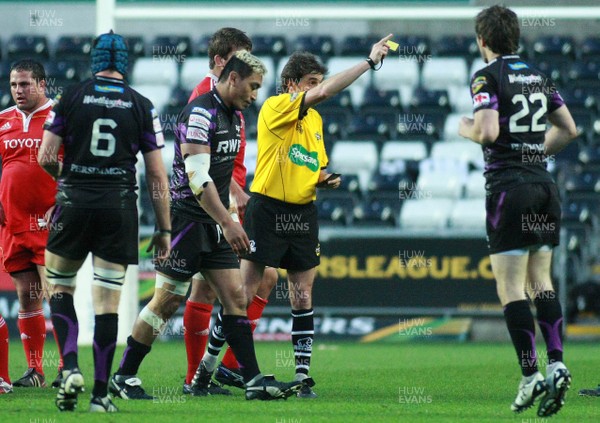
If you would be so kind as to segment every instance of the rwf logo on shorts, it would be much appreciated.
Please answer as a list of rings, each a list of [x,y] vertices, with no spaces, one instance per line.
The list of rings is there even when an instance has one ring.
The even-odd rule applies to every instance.
[[[250,240],[250,253],[255,253],[256,251],[256,245],[254,240]]]
[[[315,252],[316,256],[320,256],[320,242],[315,249]]]

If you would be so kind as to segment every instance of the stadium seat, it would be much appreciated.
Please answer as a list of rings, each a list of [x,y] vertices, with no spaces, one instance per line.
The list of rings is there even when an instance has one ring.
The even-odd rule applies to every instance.
[[[455,202],[450,214],[449,223],[450,228],[459,229],[465,231],[476,231],[485,234],[486,222],[485,197],[478,198],[459,200]]]
[[[564,200],[562,210],[562,220],[571,222],[572,221],[583,223],[587,223],[597,229],[600,222],[600,199],[596,193],[585,197],[569,196]]]
[[[377,89],[372,86],[367,88],[364,95],[362,104],[360,108],[361,113],[376,113],[380,111],[395,110],[400,112],[401,110],[400,94],[398,90],[385,90]]]
[[[332,36],[326,35],[299,35],[293,43],[293,51],[307,51],[320,57],[325,62],[327,59],[335,54],[335,44]]]
[[[340,45],[340,56],[355,56],[362,57],[370,52],[372,48],[373,44],[379,41],[382,37],[375,35],[351,35],[345,37],[342,41]]]
[[[356,226],[395,226],[398,219],[401,204],[396,191],[394,196],[370,196],[353,208],[353,224]]]
[[[408,56],[401,56],[399,60],[392,56],[387,58],[382,67],[376,72],[372,72],[373,80],[373,84],[377,89],[384,90],[396,90],[400,89],[402,94],[405,95],[419,85],[419,65],[417,61],[412,59]]]
[[[410,102],[409,110],[414,113],[427,113],[431,112],[438,113],[443,112],[448,114],[451,110],[451,106],[448,93],[446,89],[438,90],[434,90],[426,89],[422,87],[418,87],[412,92],[412,96]]]
[[[326,145],[326,150],[330,152],[330,146],[332,142],[347,137],[347,129],[351,119],[352,113],[347,109],[339,109],[339,111],[330,111],[330,109],[325,109],[325,111],[320,113],[323,123],[324,138]]]
[[[572,63],[569,59],[560,56],[558,57],[547,59],[541,58],[535,62],[535,67],[542,72],[548,77],[552,79],[559,87],[564,85],[568,80],[568,74]]]
[[[481,58],[476,58],[471,64],[469,72],[469,77],[471,78],[474,74],[474,73],[488,65],[482,60],[484,59]]]
[[[378,161],[378,155],[376,146],[374,142],[364,141],[337,141],[334,145],[330,155],[330,164],[328,168],[332,172],[340,173],[343,175],[358,175],[361,190],[365,191],[371,176],[377,167]]]
[[[465,183],[465,176],[460,172],[420,172],[417,182],[417,186],[420,191],[429,198],[442,198],[457,199],[462,197]]]
[[[395,136],[398,119],[398,113],[391,110],[381,110],[377,112],[364,112],[357,113],[352,117],[347,131],[347,135],[350,139],[359,140],[371,140],[381,142],[391,139]]]
[[[589,36],[584,39],[581,43],[579,49],[580,55],[582,60],[600,60],[600,37],[596,36]]]
[[[464,114],[471,115],[473,108],[473,104],[471,95],[470,86],[467,85],[463,86],[450,86],[448,89],[448,95],[451,107],[454,112]]]
[[[287,55],[287,44],[284,36],[278,35],[253,35],[252,40],[253,46],[252,53],[258,56],[282,57]]]
[[[245,123],[245,131],[247,139],[250,138],[256,138],[257,134],[257,126],[259,110],[255,104],[254,104],[241,111],[244,117]]]
[[[267,72],[265,76],[263,77],[262,86],[258,91],[256,103],[259,108],[267,98],[275,94],[281,94],[281,82],[280,73],[276,73],[276,69],[272,58],[268,56],[256,56],[261,60],[265,66]],[[272,91],[274,86],[275,92]]]
[[[355,206],[355,202],[352,197],[332,196],[325,194],[326,190],[319,190],[316,203],[319,222],[324,225],[349,226],[352,222],[352,213]]]
[[[3,110],[7,108],[11,107],[15,105],[9,88],[7,89],[0,88],[0,110]]]
[[[79,60],[84,61],[89,64],[89,57],[92,47],[93,36],[89,35],[81,35],[69,36],[65,35],[59,37],[56,44],[55,53],[55,57],[64,60]]]
[[[163,110],[168,103],[171,96],[172,88],[166,85],[144,84],[132,84],[131,87],[150,100],[153,104],[156,110],[159,111]]]
[[[465,188],[465,198],[468,199],[485,198],[486,194],[485,185],[485,178],[482,170],[474,170],[469,173],[466,183]]]
[[[193,54],[192,43],[189,36],[165,35],[159,35],[155,37],[150,46],[150,50],[149,55],[154,58],[170,58],[179,63],[183,63]]]
[[[384,144],[380,156],[380,161],[382,162],[386,161],[407,160],[419,161],[426,158],[428,153],[426,144],[424,142],[416,140],[417,141],[389,141]]]
[[[401,173],[387,173],[375,172],[368,184],[368,190],[370,193],[389,194],[394,194],[396,199],[398,199],[398,191],[404,187],[411,187],[413,182],[407,174]]]
[[[452,85],[463,86],[469,83],[469,77],[467,69],[467,65],[465,59],[461,57],[447,58],[436,58],[429,60],[424,63],[422,73],[422,85],[430,89],[444,89]]]
[[[573,37],[561,35],[546,35],[548,36],[543,36],[533,42],[533,57],[536,59],[540,57],[548,58],[553,57],[563,57],[570,58],[571,60],[575,59],[576,45]]]
[[[597,100],[589,89],[581,88],[574,88],[572,89],[567,89],[559,90],[560,94],[571,112],[598,111],[598,102]]]
[[[346,89],[335,95],[316,105],[316,109],[320,112],[338,112],[343,109],[347,111],[354,111],[354,108],[352,100],[352,95],[350,91]]]
[[[144,57],[138,59],[135,63],[132,74],[132,84],[139,85],[163,85],[172,88],[176,86],[178,82],[178,77],[177,62],[168,58],[163,58],[166,60],[157,59],[150,57]]]
[[[145,42],[143,37],[138,35],[138,36],[133,35],[131,36],[127,36],[125,37],[128,48],[129,59],[134,61],[138,58],[146,55],[146,51]]]
[[[170,140],[165,140],[165,147],[161,151],[163,162],[168,175],[171,175],[173,170],[173,164],[175,153],[174,141]]]
[[[463,113],[452,113],[447,116],[444,123],[443,138],[445,140],[464,140],[464,138],[460,137],[458,133],[459,125],[461,120],[464,115]]]
[[[183,64],[181,70],[181,86],[188,91],[188,96],[196,86],[209,72],[209,61],[208,57],[194,57],[186,60]]]
[[[52,62],[45,62],[44,67],[46,72],[47,94],[50,98],[54,98],[57,94],[62,94],[66,87],[79,81],[80,79],[79,71],[76,64],[70,61],[54,61]]]
[[[572,64],[572,65],[568,72],[568,77],[569,85],[573,88],[581,88],[589,90],[596,90],[600,88],[600,60],[596,61],[592,59],[587,61],[578,61]]]
[[[400,212],[400,225],[403,229],[414,230],[438,230],[447,228],[450,213],[452,209],[453,201],[447,198],[437,199],[411,199],[403,202],[402,208]]]
[[[42,62],[49,58],[48,42],[45,36],[35,35],[13,35],[9,40],[7,46],[7,51],[8,59],[12,61],[27,58],[32,58]]]
[[[407,61],[412,61],[419,64],[422,64],[431,58],[431,42],[429,37],[417,35],[401,35],[394,38],[399,45],[397,55],[398,53],[403,64]],[[406,32],[400,30],[397,34],[402,34]],[[389,58],[395,57],[390,54]]]
[[[208,47],[212,34],[205,34],[200,37],[197,42],[195,46],[194,53],[195,51],[195,56],[208,58]]]
[[[596,193],[600,192],[600,172],[587,171],[583,171],[579,173],[574,173],[567,176],[565,180],[564,186],[566,191],[570,193],[573,192],[586,192],[590,193],[594,192]]]
[[[473,167],[483,169],[484,165],[483,155],[481,146],[471,141],[463,139],[459,139],[454,141],[444,141],[433,144],[430,157],[435,160],[456,160],[466,163],[469,167]]]
[[[400,114],[397,130],[397,139],[404,140],[412,140],[416,139],[432,143],[440,139],[443,133],[444,124],[446,117],[446,113],[442,111],[437,111],[431,110],[426,112],[412,113],[406,113]]]
[[[592,145],[581,147],[578,157],[579,161],[585,165],[600,165],[600,145],[596,144]]]
[[[366,87],[370,85],[372,72],[365,72],[351,85],[346,89],[350,92],[352,100],[352,104],[356,106],[361,105]],[[327,64],[329,72],[329,75],[334,75],[355,65],[362,60],[364,61],[364,57],[332,57]],[[280,63],[280,68],[284,67]],[[287,62],[283,60],[280,62]],[[392,88],[398,88],[397,86]]]
[[[474,58],[479,56],[479,51],[475,37],[470,35],[449,35],[440,38],[433,44],[434,54],[438,57],[458,57],[463,57],[468,60],[472,60]]]

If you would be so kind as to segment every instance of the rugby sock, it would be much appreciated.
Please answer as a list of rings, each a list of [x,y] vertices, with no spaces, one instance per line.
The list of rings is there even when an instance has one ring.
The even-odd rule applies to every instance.
[[[312,351],[312,347],[314,335],[314,313],[312,308],[310,309],[292,310],[292,332],[291,332],[294,351],[296,370],[296,374],[303,374],[307,375],[309,371]]]
[[[519,300],[507,304],[504,308],[504,314],[508,330],[517,354],[519,363],[523,376],[530,376],[537,372],[537,359],[535,345],[535,322],[528,303],[526,300]]]
[[[223,332],[228,343],[231,347],[240,364],[240,368],[245,382],[248,382],[260,374],[260,372],[256,358],[253,340],[249,322],[247,316],[226,315],[222,315],[223,327]]]
[[[104,397],[108,395],[107,386],[115,351],[118,329],[118,314],[114,313],[95,315],[95,324],[93,346],[93,351],[95,371],[94,378],[94,385],[92,395],[97,396]]]
[[[186,349],[188,366],[185,383],[190,384],[201,360],[203,352],[205,351],[208,339],[211,315],[214,305],[194,302],[187,300],[183,317],[184,333],[184,338]]]
[[[561,306],[554,291],[545,291],[538,295],[534,301],[537,311],[537,318],[540,329],[545,341],[548,355],[548,365],[558,361],[563,361],[563,316]]]
[[[29,312],[19,312],[17,324],[19,329],[25,353],[26,359],[28,363],[28,368],[33,368],[39,373],[43,375],[43,354],[46,335],[45,319],[43,315],[43,309],[40,309]]]
[[[222,316],[223,310],[221,306],[209,338],[207,349],[202,359],[208,371],[213,372],[216,368],[218,357],[226,339],[224,333],[223,318]]]
[[[62,353],[63,362],[65,371],[78,367],[78,352],[77,341],[79,328],[76,312],[73,303],[73,296],[65,292],[60,292],[51,296],[49,303],[50,303],[52,323],[56,332],[56,337],[58,341],[59,349]]]
[[[9,347],[8,340],[8,327],[5,321],[0,314],[0,377],[6,382],[10,384],[11,382],[9,375],[8,366],[8,356],[9,352],[8,347]]]
[[[127,339],[127,346],[123,354],[123,357],[116,375],[131,376],[136,375],[143,360],[152,348],[137,341],[130,335]]]
[[[57,346],[59,357],[59,361],[58,370],[61,371],[64,365],[63,361],[62,354],[58,340],[55,328],[52,329],[52,330],[55,341],[55,342]]]
[[[261,316],[268,301],[256,295],[250,305],[248,306],[247,311],[248,318],[250,321],[251,331],[254,332],[257,326],[259,320]],[[227,367],[229,369],[235,369],[240,368],[234,354],[230,347],[228,347],[224,356],[221,362],[223,366]]]

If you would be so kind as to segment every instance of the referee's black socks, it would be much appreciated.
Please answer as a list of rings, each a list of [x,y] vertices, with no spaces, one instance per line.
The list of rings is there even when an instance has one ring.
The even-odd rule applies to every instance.
[[[313,340],[314,336],[314,313],[312,308],[308,309],[292,310],[292,331],[291,333],[295,359],[296,374],[303,374],[308,375],[310,367]]]

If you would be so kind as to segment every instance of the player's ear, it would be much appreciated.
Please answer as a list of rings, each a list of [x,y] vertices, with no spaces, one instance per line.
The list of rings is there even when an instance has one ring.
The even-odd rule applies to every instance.
[[[215,55],[213,59],[216,67],[224,68],[227,62],[227,60],[219,55]]]
[[[228,80],[230,83],[231,84],[235,86],[239,81],[241,79],[239,74],[235,71],[232,70],[229,74],[228,76]]]

